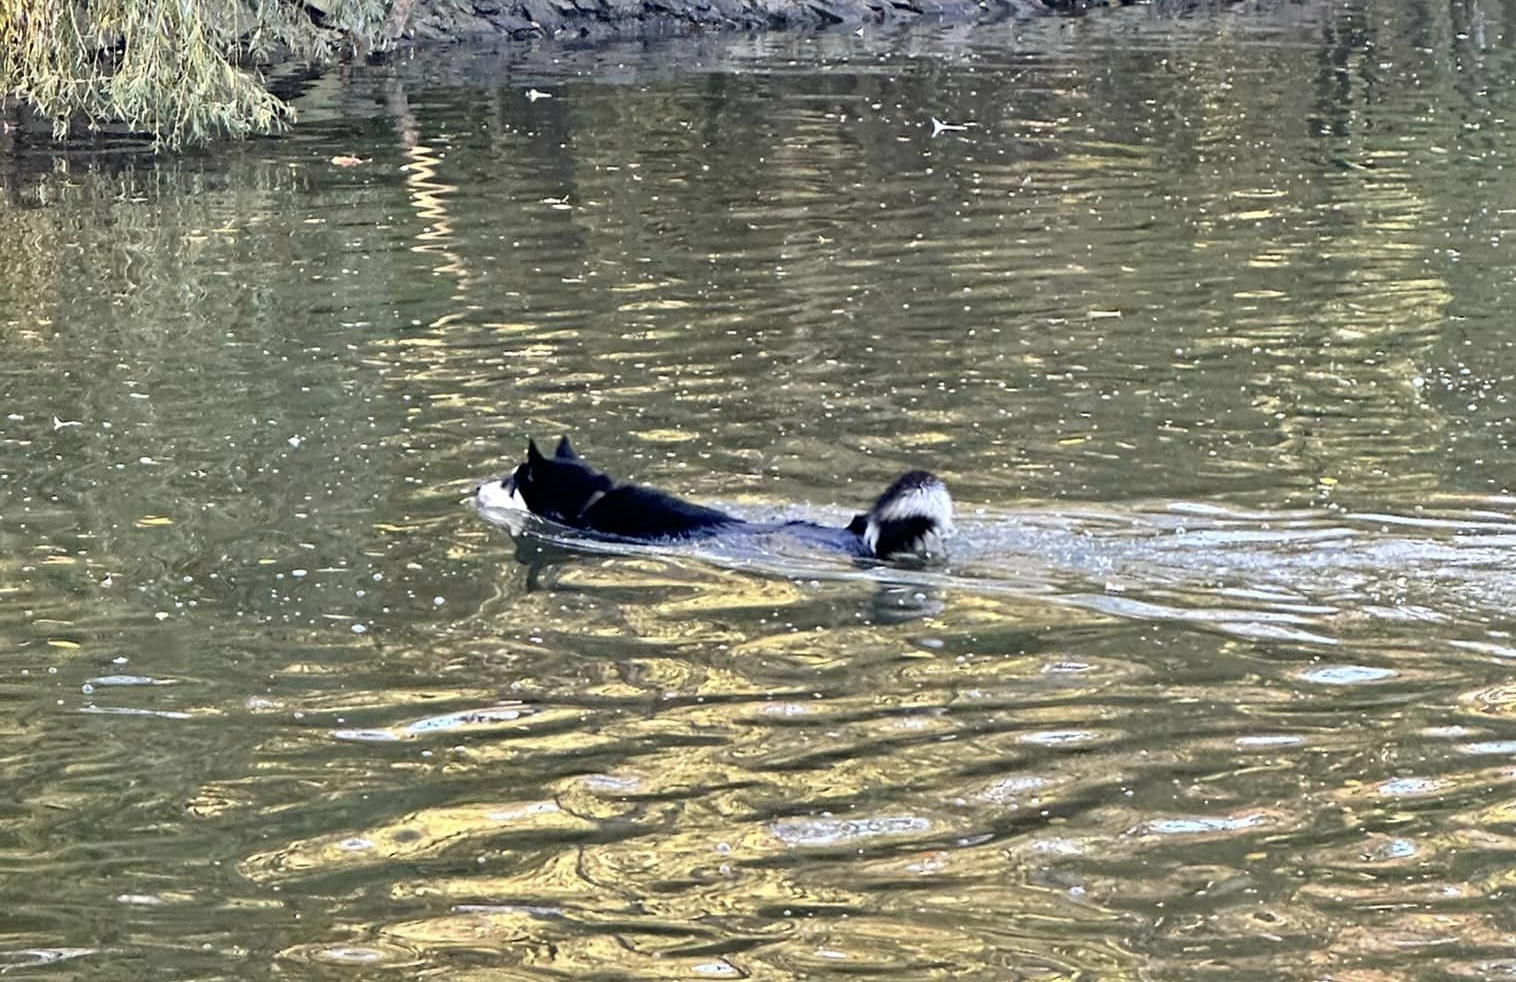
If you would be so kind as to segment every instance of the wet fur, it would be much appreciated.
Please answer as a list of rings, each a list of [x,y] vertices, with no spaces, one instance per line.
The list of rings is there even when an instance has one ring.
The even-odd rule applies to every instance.
[[[932,552],[953,531],[952,504],[945,485],[927,471],[912,471],[902,475],[884,491],[868,512],[859,514],[843,529],[806,522],[752,523],[649,487],[620,483],[582,460],[565,435],[550,458],[529,440],[526,460],[506,476],[480,484],[475,497],[481,507],[524,511],[564,526],[612,537],[641,541],[701,538],[730,533],[784,533],[865,556],[885,557]]]

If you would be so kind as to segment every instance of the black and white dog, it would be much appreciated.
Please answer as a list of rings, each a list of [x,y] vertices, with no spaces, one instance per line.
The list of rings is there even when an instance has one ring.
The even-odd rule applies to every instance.
[[[505,477],[487,481],[476,489],[475,501],[481,509],[525,512],[553,523],[611,538],[635,541],[677,541],[728,535],[780,534],[867,558],[940,553],[942,541],[954,531],[952,503],[944,482],[926,471],[910,471],[895,479],[866,513],[856,515],[844,529],[805,522],[753,523],[648,487],[618,482],[584,462],[565,435],[549,458],[529,439],[526,460]]]

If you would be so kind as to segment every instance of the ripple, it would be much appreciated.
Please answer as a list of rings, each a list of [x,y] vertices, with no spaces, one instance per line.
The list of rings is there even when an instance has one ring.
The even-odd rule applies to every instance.
[[[1036,795],[1045,791],[1055,783],[1050,778],[1034,775],[1021,775],[999,779],[979,792],[974,796],[991,803],[1017,805],[1021,797],[1027,795]]]
[[[86,684],[96,686],[118,686],[122,687],[143,686],[164,686],[174,684],[174,680],[160,679],[147,676],[129,675],[114,675],[100,676],[89,679]]]
[[[1190,816],[1147,821],[1134,830],[1139,835],[1177,836],[1206,836],[1260,828],[1270,823],[1271,819],[1263,814],[1253,814],[1240,816],[1218,817]]]
[[[926,833],[933,827],[929,819],[913,816],[896,816],[865,819],[791,819],[772,823],[768,828],[785,845],[800,848],[832,847],[880,837],[908,836]]]
[[[1457,747],[1460,752],[1472,755],[1483,755],[1516,756],[1516,740],[1508,740],[1506,741],[1480,741],[1461,744]]]
[[[317,941],[287,948],[277,953],[276,958],[305,963],[349,967],[391,968],[403,968],[416,966],[422,961],[417,951],[392,943],[340,944],[324,944]]]
[[[78,711],[82,714],[141,717],[177,720],[190,720],[201,714],[183,711],[156,710],[134,707],[110,707],[94,705],[81,706]]]
[[[1021,740],[1026,743],[1047,746],[1077,746],[1091,743],[1101,739],[1111,738],[1113,734],[1104,734],[1088,730],[1054,730],[1027,733],[1021,734]]]
[[[0,950],[0,971],[53,965],[101,953],[103,949],[87,947],[49,947],[47,948],[29,948],[8,950]]]
[[[1359,665],[1328,665],[1300,672],[1297,676],[1304,681],[1325,686],[1349,686],[1378,684],[1398,677],[1399,673],[1393,669]]]
[[[1258,734],[1236,737],[1235,744],[1240,747],[1249,748],[1268,748],[1286,746],[1299,746],[1306,743],[1305,737],[1293,734]]]
[[[508,703],[480,709],[465,710],[418,719],[398,727],[363,729],[340,729],[332,731],[333,738],[365,742],[393,742],[425,737],[437,734],[453,734],[467,732],[488,732],[508,726],[538,713],[539,709],[520,703]]]
[[[1419,798],[1441,794],[1450,788],[1450,783],[1426,778],[1404,777],[1381,783],[1378,787],[1379,792],[1386,797],[1397,798]]]

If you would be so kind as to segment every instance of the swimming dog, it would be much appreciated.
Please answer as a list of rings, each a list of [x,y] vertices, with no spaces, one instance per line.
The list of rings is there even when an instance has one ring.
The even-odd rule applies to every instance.
[[[541,453],[534,441],[529,440],[526,460],[505,476],[477,486],[475,500],[480,508],[525,512],[556,524],[610,538],[635,541],[676,541],[710,538],[725,535],[783,534],[864,557],[884,558],[940,552],[941,541],[954,532],[952,503],[945,485],[936,476],[921,470],[904,473],[883,492],[868,511],[855,516],[846,527],[838,528],[801,521],[756,524],[642,485],[619,482],[585,462],[564,435],[551,457]]]

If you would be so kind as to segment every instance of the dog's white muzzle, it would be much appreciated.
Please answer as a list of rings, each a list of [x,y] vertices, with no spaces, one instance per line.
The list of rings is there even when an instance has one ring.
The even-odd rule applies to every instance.
[[[512,474],[500,479],[491,479],[479,485],[475,493],[475,500],[478,507],[488,510],[529,512],[526,504],[516,488],[516,483]]]

